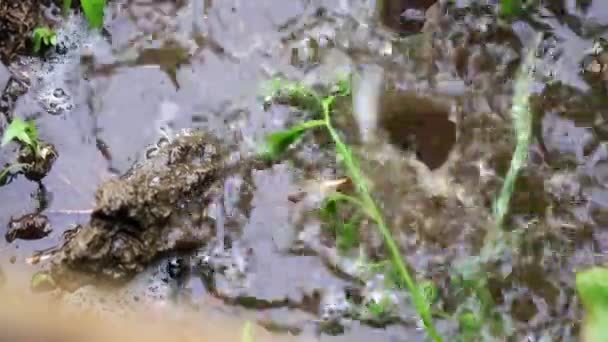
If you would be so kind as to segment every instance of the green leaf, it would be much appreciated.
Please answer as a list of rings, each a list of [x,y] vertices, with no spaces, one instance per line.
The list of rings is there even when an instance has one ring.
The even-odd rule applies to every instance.
[[[323,221],[328,221],[335,220],[337,217],[337,199],[332,197],[328,197],[330,198],[325,199],[324,203],[321,207],[319,212],[320,216]]]
[[[521,0],[501,0],[500,7],[500,11],[501,15],[508,17],[516,16],[517,15],[521,13],[523,9],[523,5]]]
[[[429,303],[435,303],[439,297],[439,291],[437,286],[431,281],[426,280],[419,283],[419,287],[421,290],[426,299]]]
[[[388,269],[386,276],[388,286],[393,287],[393,286],[398,289],[407,289],[407,285],[400,276],[400,275],[397,269],[391,265]]]
[[[335,94],[338,96],[350,96],[352,92],[351,75],[345,75],[340,77],[335,86],[336,90],[335,89]]]
[[[585,338],[584,342],[608,341],[608,325],[604,324],[608,321],[608,268],[595,267],[576,274],[576,288],[586,313],[586,317],[583,329]]]
[[[42,37],[40,36],[34,36],[34,44],[33,49],[34,53],[39,53],[41,48],[42,41]]]
[[[358,220],[354,219],[348,222],[338,225],[336,235],[337,233],[337,242],[336,240],[337,247],[340,252],[345,252],[358,245],[360,239],[359,234],[359,224]]]
[[[63,3],[63,11],[64,15],[68,13],[72,5],[72,0],[64,0]]]
[[[383,296],[379,301],[375,300],[372,300],[365,304],[365,309],[366,309],[370,319],[380,320],[390,315],[394,304],[391,299],[387,296]]]
[[[27,122],[19,118],[14,118],[13,120],[6,130],[1,143],[0,146],[6,146],[10,141],[16,140],[21,142],[33,148],[37,147],[38,141],[38,135],[36,127],[33,122]]]
[[[95,29],[99,29],[103,26],[104,12],[105,7],[106,3],[106,0],[81,0],[81,5],[88,21],[90,26]]]
[[[283,131],[274,132],[266,137],[265,144],[260,150],[260,154],[269,159],[273,160],[278,158],[293,144],[298,141],[307,130],[316,127],[324,125],[324,121],[320,120],[311,120],[295,126]]]
[[[471,312],[467,312],[459,315],[459,323],[461,331],[466,334],[474,334],[478,332],[481,328],[481,321],[478,316]]]
[[[53,30],[47,27],[37,27],[32,34],[34,42],[34,46],[33,47],[34,53],[38,53],[41,49],[43,44],[49,46],[56,45],[57,41],[56,34]]]
[[[359,228],[361,220],[361,213],[355,213],[348,221],[344,222],[343,218],[339,215],[338,208],[339,203],[348,203],[355,206],[356,209],[361,209],[361,205],[357,198],[336,192],[327,196],[319,211],[320,217],[323,222],[327,224],[330,232],[336,236],[336,245],[339,251],[343,253],[358,245],[360,240]]]
[[[264,102],[268,104],[273,102],[294,107],[302,110],[309,111],[317,115],[321,114],[322,109],[321,104],[322,99],[312,88],[299,83],[293,82],[279,78],[275,78],[266,83],[263,89]]]

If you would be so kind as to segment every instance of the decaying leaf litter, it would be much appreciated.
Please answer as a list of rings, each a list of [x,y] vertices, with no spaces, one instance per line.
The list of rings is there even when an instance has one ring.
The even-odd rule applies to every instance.
[[[86,235],[91,207],[94,220],[101,212],[120,213],[122,207],[107,209],[93,185],[126,172],[117,185],[138,174],[139,166],[127,172],[135,160],[151,163],[166,152],[180,128],[201,128],[224,138],[223,144],[247,166],[213,179],[218,188],[196,216],[212,228],[184,247],[168,223],[182,220],[181,228],[198,221],[186,215],[157,216],[152,227],[162,226],[172,255],[154,261],[134,259],[139,271],[151,267],[150,279],[166,283],[166,291],[139,290],[151,297],[174,298],[174,294],[193,292],[187,301],[196,302],[210,295],[253,315],[257,323],[280,333],[366,338],[369,334],[408,340],[425,337],[419,317],[435,340],[521,338],[570,340],[579,334],[583,315],[575,289],[575,272],[602,263],[604,126],[602,20],[602,5],[596,0],[572,9],[556,1],[508,14],[505,5],[426,3],[412,9],[390,0],[379,15],[400,37],[376,23],[375,9],[364,1],[337,7],[331,4],[285,4],[269,1],[254,5],[202,4],[194,3],[152,6],[125,4],[130,16],[121,18],[120,1],[109,5],[103,40],[78,33],[78,16],[57,29],[57,47],[11,67],[13,77],[4,93],[3,114],[35,120],[42,140],[57,147],[58,160],[38,185],[31,185],[17,172],[0,191],[12,203],[0,212],[8,218],[30,213],[49,214],[54,234],[40,241],[6,245],[7,258],[38,256],[40,269],[62,252],[62,242]],[[323,127],[318,110],[324,101],[264,105],[257,91],[275,75],[324,98],[332,95],[330,76],[351,75],[370,62],[384,69],[377,114],[371,141],[360,141],[363,118],[349,103],[374,103],[373,95],[356,91],[337,102],[331,113],[335,131],[306,133],[309,126]],[[279,142],[270,152],[289,148],[273,166],[254,157],[264,142]],[[131,219],[114,225],[147,234],[135,206]],[[166,42],[184,47],[189,63],[171,63],[173,49],[162,49]],[[333,191],[317,194],[303,184],[341,180]],[[524,68],[528,93],[519,91],[517,72]],[[112,251],[113,255],[132,256],[136,246],[126,241],[127,248]],[[107,203],[136,203],[119,194],[111,194]],[[0,156],[9,166],[16,160],[5,147]],[[160,51],[151,59],[136,54],[153,49]],[[244,24],[224,26],[231,14]],[[516,118],[521,108],[530,115],[523,122]],[[206,13],[202,21],[191,15],[193,9]],[[395,247],[383,247],[388,231]],[[302,277],[294,265],[317,277]],[[83,266],[103,254],[85,256]],[[405,261],[407,268],[396,267],[392,260]],[[524,63],[527,52],[533,53],[530,65]],[[110,229],[120,240],[123,229]],[[369,187],[360,198],[362,181]],[[7,268],[27,267],[18,261]],[[363,179],[352,176],[353,165]],[[61,232],[75,222],[80,227]],[[76,133],[65,136],[66,125]],[[282,208],[278,214],[263,207]],[[187,157],[188,148],[175,154]]]

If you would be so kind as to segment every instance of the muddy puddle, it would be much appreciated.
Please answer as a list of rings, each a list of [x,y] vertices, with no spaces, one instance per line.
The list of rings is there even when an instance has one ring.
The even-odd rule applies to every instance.
[[[574,288],[574,271],[606,262],[608,209],[608,144],[607,49],[608,6],[601,1],[548,1],[514,20],[499,19],[496,1],[301,0],[215,1],[115,0],[108,3],[103,32],[91,32],[78,11],[64,18],[56,6],[41,2],[47,22],[55,24],[58,44],[40,57],[26,56],[22,46],[1,36],[4,64],[0,66],[0,132],[15,117],[35,120],[42,141],[52,144],[58,155],[47,175],[38,183],[18,174],[0,189],[0,265],[8,287],[27,288],[35,271],[50,271],[66,300],[103,307],[109,297],[95,285],[120,286],[114,295],[124,308],[135,302],[193,308],[199,314],[250,320],[279,337],[313,340],[423,341],[426,335],[406,289],[385,286],[387,274],[372,269],[388,257],[372,222],[360,223],[358,245],[344,252],[316,215],[326,186],[345,177],[326,135],[308,135],[281,161],[271,165],[256,160],[256,150],[266,135],[307,118],[306,113],[283,105],[264,106],[264,88],[276,75],[307,84],[329,84],[342,73],[355,73],[353,98],[334,119],[355,152],[405,259],[418,278],[432,281],[437,291],[435,324],[447,341],[575,341],[583,315]],[[532,79],[533,137],[528,160],[516,184],[504,234],[481,269],[492,306],[473,298],[475,286],[459,280],[461,266],[487,252],[485,236],[492,225],[492,208],[507,171],[516,144],[510,114],[515,74],[529,49],[536,49]],[[485,312],[485,326],[476,338],[465,339],[457,318],[468,312]],[[19,146],[10,144],[0,149],[0,165],[14,162]],[[393,305],[389,314],[369,317],[370,307],[387,298]],[[5,22],[17,35],[28,27]],[[537,33],[543,33],[541,45],[533,46]],[[0,14],[9,7],[0,3]]]

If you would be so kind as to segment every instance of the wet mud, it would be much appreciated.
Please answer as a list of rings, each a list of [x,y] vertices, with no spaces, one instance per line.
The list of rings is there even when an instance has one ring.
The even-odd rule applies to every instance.
[[[96,204],[88,224],[75,228],[65,243],[54,255],[52,277],[67,288],[79,285],[69,283],[82,276],[69,276],[73,273],[85,274],[94,281],[107,281],[124,282],[143,270],[154,258],[163,253],[194,247],[204,244],[213,234],[213,229],[207,221],[207,207],[212,202],[216,184],[221,182],[228,170],[228,165],[224,160],[222,149],[216,138],[198,132],[181,134],[170,141],[161,142],[148,151],[148,158],[141,165],[137,165],[120,179],[104,182],[95,194]]]
[[[261,94],[264,83],[278,75],[308,84],[327,85],[338,70],[360,73],[364,85],[335,115],[335,122],[359,158],[372,190],[412,271],[437,285],[436,308],[454,317],[486,308],[475,296],[475,285],[463,279],[462,265],[478,265],[468,273],[483,273],[492,307],[491,322],[501,322],[502,328],[484,332],[496,340],[575,341],[583,315],[574,290],[574,271],[605,262],[608,193],[606,189],[606,55],[604,43],[608,21],[605,3],[596,0],[580,5],[551,0],[511,21],[499,16],[497,6],[481,1],[294,1],[221,2],[193,1],[113,1],[108,7],[103,34],[88,34],[84,20],[76,13],[58,21],[58,48],[41,58],[24,56],[27,43],[23,33],[36,25],[37,15],[20,22],[14,13],[33,13],[33,6],[0,4],[0,18],[11,18],[0,31],[0,54],[9,77],[0,102],[0,132],[12,117],[35,119],[42,139],[57,149],[53,166],[33,178],[18,174],[0,188],[0,227],[7,227],[0,255],[6,285],[27,288],[34,272],[48,269],[65,300],[104,311],[100,283],[122,284],[114,293],[123,308],[137,301],[150,305],[172,305],[205,314],[213,312],[250,319],[278,337],[293,335],[314,340],[345,340],[420,341],[425,340],[409,295],[386,268],[387,252],[373,223],[362,219],[356,230],[359,241],[353,244],[340,240],[318,213],[329,185],[352,191],[324,133],[309,134],[276,165],[249,163],[266,134],[309,118],[310,114],[282,105],[265,106]],[[535,128],[528,161],[517,182],[503,238],[489,249],[485,237],[493,225],[492,208],[509,166],[516,140],[510,114],[515,73],[527,49],[536,49],[532,101]],[[457,320],[435,316],[439,331],[451,342],[462,336]],[[20,159],[17,145],[0,148],[0,165]],[[365,74],[376,67],[384,72],[375,82]],[[540,47],[531,46],[536,32],[544,34]]]
[[[3,1],[0,5],[0,61],[6,64],[13,60],[17,55],[28,55],[32,53],[33,45],[31,37],[33,31],[36,27],[49,26],[54,22],[50,19],[59,13],[59,8],[57,5],[61,1],[47,0],[29,0],[27,1]]]

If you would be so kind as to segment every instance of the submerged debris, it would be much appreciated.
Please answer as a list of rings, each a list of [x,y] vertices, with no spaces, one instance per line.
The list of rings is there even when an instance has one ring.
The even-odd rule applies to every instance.
[[[12,242],[16,239],[29,240],[34,240],[41,239],[47,236],[51,233],[51,229],[48,217],[38,214],[28,214],[19,218],[10,220],[5,237],[7,242]]]
[[[33,181],[39,181],[49,173],[58,156],[58,154],[54,146],[47,143],[41,142],[38,147],[37,151],[34,151],[26,146],[21,149],[17,159],[18,163],[25,165],[22,170],[26,178]]]

